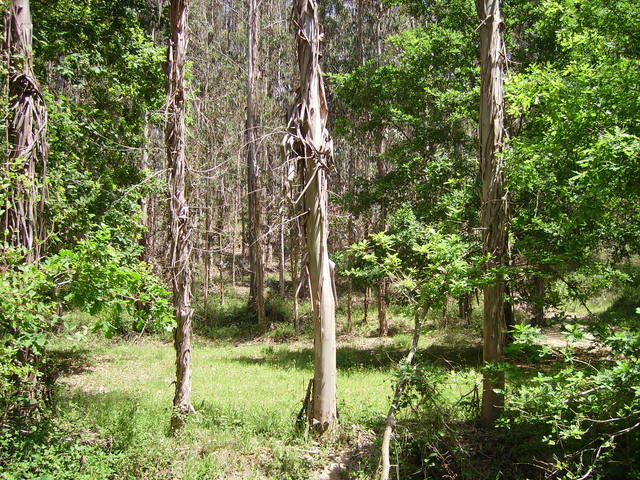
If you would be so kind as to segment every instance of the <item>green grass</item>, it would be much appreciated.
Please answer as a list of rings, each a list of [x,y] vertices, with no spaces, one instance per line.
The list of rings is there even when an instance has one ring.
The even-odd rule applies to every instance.
[[[342,300],[337,314],[338,332],[338,387],[339,431],[331,441],[320,443],[295,427],[295,420],[314,369],[309,302],[301,301],[300,312],[305,319],[303,335],[296,337],[291,323],[291,304],[274,297],[268,299],[268,311],[274,316],[275,328],[260,338],[241,291],[228,288],[224,307],[214,297],[206,310],[200,304],[194,317],[193,378],[192,402],[196,410],[177,439],[168,434],[175,375],[173,346],[169,338],[131,336],[126,339],[107,340],[87,333],[94,320],[77,312],[66,317],[67,324],[84,334],[77,337],[52,337],[49,348],[52,370],[60,373],[54,397],[54,414],[46,429],[40,425],[35,433],[14,444],[13,466],[0,476],[0,480],[36,478],[41,479],[304,479],[315,478],[336,454],[351,449],[356,437],[372,437],[379,432],[389,406],[397,363],[405,356],[410,344],[412,321],[403,307],[390,306],[388,312],[392,337],[377,339],[377,305],[371,302],[368,323],[362,323],[361,299],[353,304],[354,331],[346,331],[346,302]],[[478,380],[477,367],[480,357],[476,327],[443,330],[434,327],[441,325],[440,312],[435,312],[428,322],[433,327],[420,339],[421,356],[446,373],[445,397],[452,402],[469,391]],[[368,478],[375,467],[376,445],[366,456],[361,472],[352,472],[353,478]]]
[[[173,347],[169,337],[132,335],[126,339],[106,340],[87,333],[95,320],[79,312],[66,316],[66,323],[82,334],[77,337],[54,337],[49,346],[50,370],[59,374],[51,419],[15,434],[5,435],[0,428],[0,480],[47,479],[183,479],[317,479],[319,472],[339,454],[352,450],[364,436],[370,440],[380,432],[393,388],[397,363],[405,356],[411,342],[412,319],[404,306],[388,306],[391,337],[377,339],[377,308],[372,300],[367,323],[363,322],[362,296],[354,299],[352,332],[346,330],[346,301],[342,298],[337,312],[339,433],[330,441],[321,443],[295,428],[295,419],[313,371],[310,311],[307,301],[301,301],[300,310],[305,325],[301,336],[294,335],[291,303],[274,296],[268,298],[268,310],[276,328],[259,337],[242,289],[227,288],[224,306],[213,296],[207,310],[199,304],[194,317],[193,382],[192,402],[196,411],[177,438],[168,434],[175,372]],[[469,394],[480,383],[480,308],[475,305],[474,315],[469,327],[456,320],[456,305],[450,305],[447,314],[434,310],[426,320],[418,351],[428,373],[424,383],[432,382],[438,391],[437,401],[403,409],[398,416],[399,430],[408,436],[403,440],[400,433],[394,448],[399,449],[405,468],[412,469],[424,460],[429,442],[438,442],[442,413],[451,412],[446,420],[473,432],[477,405],[466,404],[477,397]],[[591,305],[600,315],[625,316],[636,309],[637,288],[629,295],[599,299]],[[351,466],[350,478],[370,478],[377,465],[378,440],[358,453],[361,462]],[[506,377],[513,385],[541,367],[537,365]]]
[[[51,346],[52,357],[64,367],[56,398],[59,417],[68,420],[67,428],[91,431],[109,448],[115,478],[178,478],[183,479],[234,478],[279,479],[310,478],[325,465],[329,454],[348,442],[352,424],[361,430],[378,431],[388,408],[396,362],[405,356],[410,339],[408,332],[388,339],[346,337],[340,342],[337,354],[339,368],[338,399],[340,422],[343,432],[336,441],[320,446],[295,428],[294,423],[312,373],[312,343],[304,338],[289,344],[277,343],[268,338],[243,341],[218,340],[196,337],[193,350],[193,402],[196,412],[189,420],[183,433],[177,439],[167,436],[174,377],[174,351],[170,341],[156,338],[115,342],[90,337],[81,343],[58,337]],[[473,371],[457,374],[455,366],[462,370],[478,361],[477,347],[462,344],[464,335],[447,333],[437,330],[423,337],[421,344],[423,355],[442,367],[454,372],[450,377],[450,397],[455,398],[477,379]]]
[[[165,474],[167,478],[211,478],[211,472],[219,472],[224,479],[240,474],[240,478],[281,478],[291,470],[303,470],[301,478],[307,478],[306,470],[316,467],[313,463],[301,466],[287,456],[292,452],[304,449],[305,438],[294,430],[294,421],[312,373],[310,345],[245,344],[235,345],[198,339],[193,350],[193,401],[196,411],[178,442],[167,436],[174,377],[174,353],[170,343],[152,340],[114,344],[96,340],[88,349],[70,349],[65,341],[55,346],[59,356],[75,355],[80,366],[76,373],[63,378],[58,397],[58,410],[89,421],[111,442],[115,450],[137,460],[128,465],[126,474],[134,478],[145,478],[145,472],[136,468],[148,468],[155,458],[163,458],[158,470],[149,473],[152,479]],[[390,389],[390,371],[392,366],[389,362],[369,363],[353,363],[339,373],[339,406],[342,423],[371,426],[379,422],[386,408]]]

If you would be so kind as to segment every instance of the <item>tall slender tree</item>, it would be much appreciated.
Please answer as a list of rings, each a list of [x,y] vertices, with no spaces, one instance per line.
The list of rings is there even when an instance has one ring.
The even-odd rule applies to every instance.
[[[484,287],[483,358],[484,362],[497,362],[502,359],[504,338],[505,320],[504,299],[505,295],[505,281],[499,269],[504,266],[508,255],[507,242],[507,202],[504,181],[502,152],[504,131],[504,96],[503,92],[504,60],[503,28],[499,0],[475,0],[480,23],[480,54],[481,76],[479,133],[480,139],[480,171],[482,182],[482,199],[480,221],[483,240],[483,252],[490,256],[486,266],[489,271],[497,271],[495,281]],[[503,395],[498,392],[504,386],[504,374],[490,368],[484,375],[481,420],[483,424],[490,425],[494,423],[504,402]]]
[[[173,300],[177,325],[174,331],[174,344],[176,352],[176,381],[171,428],[174,431],[183,427],[186,415],[194,410],[191,404],[191,378],[192,374],[191,355],[191,324],[193,312],[191,305],[191,269],[190,260],[192,248],[192,234],[193,228],[190,216],[186,190],[186,177],[187,169],[185,153],[185,67],[188,38],[187,21],[189,0],[171,0],[170,9],[170,22],[171,34],[169,43],[167,73],[168,77],[167,95],[166,128],[165,134],[169,174],[169,193],[170,250],[169,265],[173,290]]]
[[[1,229],[12,245],[25,248],[26,262],[38,261],[42,238],[42,211],[45,190],[44,177],[46,166],[47,149],[45,135],[47,116],[46,106],[33,72],[32,38],[32,21],[29,0],[12,0],[4,19],[4,49],[9,69],[7,90],[10,108],[8,131],[9,152],[4,163],[5,172],[12,172],[12,188],[7,197],[7,206],[3,208]]]
[[[247,111],[245,131],[247,170],[248,210],[248,221],[247,238],[249,246],[250,282],[250,305],[257,315],[259,329],[263,331],[267,329],[265,311],[264,288],[264,263],[262,231],[262,216],[261,191],[259,182],[258,147],[258,122],[259,116],[257,100],[258,57],[259,13],[259,0],[248,0],[248,63],[246,93],[247,99]]]
[[[318,16],[318,6],[316,0],[296,0],[293,8],[292,21],[295,29],[300,83],[295,104],[289,112],[288,121],[288,133],[285,138],[288,160],[296,163],[301,191],[299,195],[304,209],[304,229],[308,254],[309,279],[314,317],[314,371],[312,404],[309,417],[311,424],[320,435],[333,425],[337,418],[336,395],[336,368],[335,299],[332,278],[332,269],[328,254],[328,198],[327,177],[329,169],[333,166],[333,146],[326,126],[328,111],[321,69],[319,65],[321,33]]]

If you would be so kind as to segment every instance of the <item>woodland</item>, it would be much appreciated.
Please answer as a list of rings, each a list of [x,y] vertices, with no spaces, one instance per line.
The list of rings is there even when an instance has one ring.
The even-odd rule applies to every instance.
[[[0,117],[0,480],[65,479],[399,479],[640,479],[640,1],[623,0],[3,0]]]

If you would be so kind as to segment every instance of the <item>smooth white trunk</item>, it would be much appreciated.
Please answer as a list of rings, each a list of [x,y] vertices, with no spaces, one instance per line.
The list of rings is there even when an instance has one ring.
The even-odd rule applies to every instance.
[[[321,35],[318,17],[318,6],[314,0],[296,0],[292,17],[296,38],[300,84],[296,103],[289,113],[288,124],[288,134],[285,139],[288,160],[297,165],[300,196],[304,210],[304,227],[308,257],[309,282],[314,315],[314,372],[312,404],[310,419],[313,428],[320,434],[331,428],[337,418],[336,393],[336,369],[335,298],[327,244],[328,238],[328,199],[327,174],[332,165],[332,144],[326,125],[328,113],[321,69],[319,64]]]

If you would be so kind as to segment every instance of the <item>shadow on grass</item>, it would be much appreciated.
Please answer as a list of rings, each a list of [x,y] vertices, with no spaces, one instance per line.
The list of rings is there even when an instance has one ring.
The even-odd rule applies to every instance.
[[[226,341],[247,341],[253,339],[258,336],[257,321],[255,314],[249,308],[246,302],[230,302],[223,307],[216,303],[212,303],[207,306],[199,305],[194,312],[193,327],[195,334],[211,339]]]
[[[90,391],[74,389],[70,391],[58,391],[57,396],[58,405],[65,410],[78,412],[101,432],[102,441],[106,443],[110,451],[117,452],[135,448],[140,444],[141,439],[148,431],[147,425],[149,412],[141,412],[141,403],[140,398],[122,391]],[[167,413],[165,421],[166,427],[162,426],[167,434],[169,433],[169,414]],[[154,424],[161,423],[163,419],[154,418]],[[78,432],[83,433],[82,428]]]
[[[45,365],[43,369],[43,382],[47,385],[52,387],[61,376],[80,374],[89,370],[93,366],[95,361],[93,355],[96,353],[87,348],[79,348],[73,347],[64,349],[56,349],[48,351]]]
[[[607,325],[611,325],[633,327],[638,327],[638,316],[635,311],[640,303],[640,295],[638,295],[640,289],[636,288],[633,293],[635,295],[624,295],[616,299],[610,307],[597,316],[597,320],[593,318],[593,322],[603,323]]]
[[[360,348],[349,346],[338,347],[336,356],[339,370],[349,372],[353,371],[374,370],[385,371],[394,369],[399,362],[406,357],[407,349],[396,346],[380,345],[372,348]],[[419,350],[420,357],[446,369],[475,367],[480,365],[481,355],[481,346],[460,346],[452,347],[440,345],[434,345]],[[267,347],[263,351],[261,356],[242,356],[231,360],[241,363],[257,365],[266,364],[281,368],[288,368],[309,369],[313,368],[313,348],[307,348],[292,350],[282,348],[278,349]]]
[[[272,327],[266,334],[259,332],[256,313],[249,307],[245,298],[240,299],[230,298],[224,306],[213,302],[206,306],[202,304],[198,305],[194,313],[193,326],[195,334],[208,339],[225,342],[240,343],[254,340],[259,337],[265,336],[277,341],[286,341],[296,337],[293,327],[293,308],[290,302],[283,300],[274,294],[266,297],[265,309],[266,319]],[[307,335],[310,322],[308,313],[301,309],[300,319],[303,329],[303,335]]]

